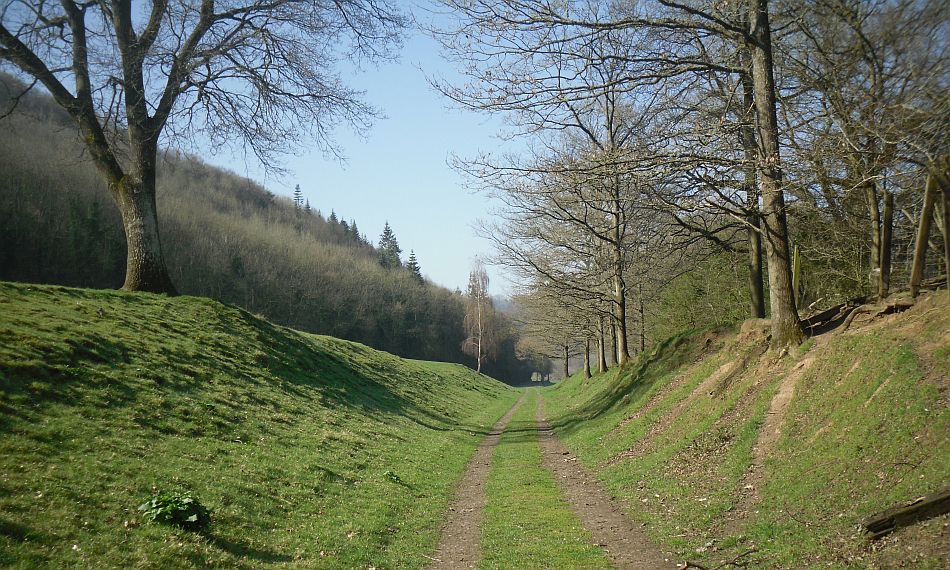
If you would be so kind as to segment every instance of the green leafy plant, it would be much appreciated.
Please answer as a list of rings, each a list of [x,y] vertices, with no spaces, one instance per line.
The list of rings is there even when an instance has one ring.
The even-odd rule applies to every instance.
[[[189,492],[173,492],[158,494],[138,507],[148,521],[175,525],[190,530],[196,531],[205,529],[211,523],[211,511],[203,505]]]

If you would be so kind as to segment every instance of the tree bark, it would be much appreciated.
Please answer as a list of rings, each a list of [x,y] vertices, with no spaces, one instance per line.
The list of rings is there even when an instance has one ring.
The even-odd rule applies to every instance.
[[[564,364],[564,377],[565,379],[569,377],[569,347],[566,343],[564,346],[563,344]]]
[[[759,204],[759,193],[756,180],[756,155],[757,149],[754,130],[752,126],[753,116],[741,126],[741,134],[746,163],[744,170],[744,182],[746,194],[746,220],[748,225],[747,234],[749,253],[748,261],[749,275],[750,312],[751,318],[765,318],[765,298],[764,294],[761,228]],[[742,73],[740,79],[743,89],[745,108],[753,112],[755,104],[753,81],[748,73]]]
[[[878,284],[878,297],[882,300],[888,296],[890,286],[893,233],[894,197],[892,193],[885,189],[884,192],[884,207],[882,223],[880,254],[880,276]]]
[[[771,327],[771,348],[780,349],[801,343],[804,337],[797,311],[792,285],[787,225],[780,160],[776,103],[768,9],[768,0],[749,0],[750,20],[750,46],[757,125],[758,159],[758,172],[763,203],[762,218],[764,229],[770,291]]]
[[[584,367],[585,378],[588,379],[592,377],[590,361],[591,361],[590,356],[591,351],[590,348],[590,339],[588,336],[585,340]]]
[[[918,296],[922,279],[928,244],[928,238],[937,190],[936,186],[937,182],[935,175],[929,174],[925,185],[923,209],[919,221],[909,288],[913,299]]]
[[[599,317],[598,332],[598,364],[597,362],[598,373],[602,374],[607,371],[606,352],[606,336],[603,316]]]
[[[880,285],[882,239],[882,222],[877,190],[876,185],[872,182],[868,182],[865,186],[865,193],[869,214],[869,220],[871,240],[870,262],[871,270],[871,286]]]
[[[109,185],[121,213],[127,244],[127,264],[125,281],[122,289],[129,291],[142,291],[158,293],[176,294],[163,258],[157,216],[154,181],[138,181],[128,177]]]
[[[611,362],[610,364],[614,366],[618,364],[618,353],[617,334],[617,330],[616,325],[612,320],[610,324],[611,332]]]

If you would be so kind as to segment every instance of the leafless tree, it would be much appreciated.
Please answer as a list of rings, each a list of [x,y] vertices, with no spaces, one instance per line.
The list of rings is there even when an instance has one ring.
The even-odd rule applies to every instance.
[[[340,121],[364,129],[375,111],[360,100],[359,93],[343,85],[333,68],[341,58],[390,58],[404,19],[384,0],[341,0],[330,2],[284,0],[240,0],[222,1],[156,0],[145,5],[130,0],[63,2],[7,1],[0,7],[0,60],[44,87],[74,120],[98,170],[105,179],[122,216],[129,251],[124,289],[174,293],[163,257],[156,213],[155,178],[159,144],[173,137],[207,136],[211,146],[234,143],[248,147],[268,166],[277,154],[294,147],[302,127],[328,150],[335,150],[329,134]]]

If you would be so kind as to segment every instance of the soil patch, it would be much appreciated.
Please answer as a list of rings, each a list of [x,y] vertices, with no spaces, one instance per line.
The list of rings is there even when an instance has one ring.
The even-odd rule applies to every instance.
[[[474,568],[481,557],[480,548],[481,526],[487,501],[485,487],[491,467],[491,456],[511,418],[524,401],[526,392],[519,399],[505,415],[496,423],[475,452],[460,483],[454,500],[449,508],[447,522],[443,528],[439,546],[431,558],[430,569],[465,569]]]
[[[556,436],[545,417],[543,396],[538,402],[537,421],[539,440],[543,456],[543,465],[552,472],[561,490],[575,514],[592,534],[596,545],[603,547],[615,567],[644,570],[676,568],[669,556],[664,556],[654,544],[647,538],[642,529],[627,518],[614,498],[607,493],[596,478],[586,470]]]

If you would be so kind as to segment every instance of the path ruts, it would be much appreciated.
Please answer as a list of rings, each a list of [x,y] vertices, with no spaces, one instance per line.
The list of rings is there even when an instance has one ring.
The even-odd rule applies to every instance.
[[[512,407],[494,426],[479,446],[470,462],[460,483],[454,500],[449,509],[448,520],[443,528],[439,546],[431,558],[430,569],[473,569],[480,558],[480,548],[481,526],[484,516],[484,509],[487,503],[485,488],[491,466],[492,453],[499,442],[500,436],[517,410],[525,399],[526,391]]]
[[[602,487],[597,479],[584,468],[556,436],[545,417],[543,397],[539,397],[536,419],[544,467],[552,471],[559,486],[571,509],[593,536],[595,543],[604,548],[612,563],[618,568],[642,570],[665,569],[675,568],[675,564],[667,560],[646,536],[640,528],[630,521],[613,499]]]

